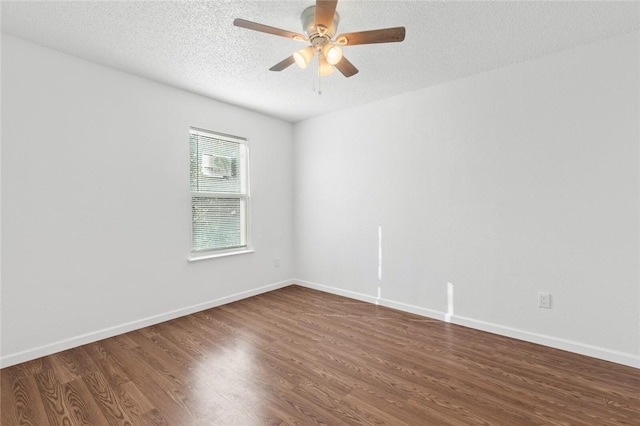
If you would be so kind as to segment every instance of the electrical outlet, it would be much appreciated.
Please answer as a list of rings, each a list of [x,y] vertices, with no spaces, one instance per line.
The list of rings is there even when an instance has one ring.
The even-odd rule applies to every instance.
[[[551,307],[551,295],[550,293],[542,292],[538,292],[538,306],[539,308],[543,308],[550,309]]]
[[[275,259],[274,257],[274,267],[280,267],[280,258],[276,257]]]

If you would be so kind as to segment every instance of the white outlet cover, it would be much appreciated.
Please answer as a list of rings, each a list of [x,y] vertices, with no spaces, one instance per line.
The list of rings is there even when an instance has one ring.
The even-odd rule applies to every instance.
[[[549,293],[543,292],[539,292],[538,295],[538,307],[548,309],[552,308],[551,307],[551,294]]]

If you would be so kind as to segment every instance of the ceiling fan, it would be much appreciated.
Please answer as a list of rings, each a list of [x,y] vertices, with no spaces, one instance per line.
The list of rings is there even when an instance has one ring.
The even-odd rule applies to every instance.
[[[300,17],[304,34],[297,33],[237,18],[233,22],[235,26],[309,43],[310,45],[298,51],[270,68],[271,71],[282,71],[294,63],[305,69],[317,52],[318,58],[318,75],[323,76],[331,74],[336,67],[345,77],[350,77],[358,73],[358,69],[342,55],[342,46],[396,42],[402,42],[405,37],[405,27],[398,27],[347,33],[336,35],[339,20],[339,16],[336,10],[337,0],[316,0],[315,6],[308,6],[302,13]]]

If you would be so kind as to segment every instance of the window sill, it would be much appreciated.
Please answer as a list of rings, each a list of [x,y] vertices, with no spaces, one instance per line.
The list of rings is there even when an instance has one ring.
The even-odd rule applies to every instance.
[[[200,255],[193,255],[189,257],[188,261],[190,262],[208,259],[223,257],[256,252],[252,249],[244,249],[242,250],[219,253],[215,253]]]

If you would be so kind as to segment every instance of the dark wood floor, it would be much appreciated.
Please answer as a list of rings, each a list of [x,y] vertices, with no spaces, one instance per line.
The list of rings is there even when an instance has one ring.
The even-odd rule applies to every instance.
[[[286,288],[1,370],[1,425],[223,425],[320,424],[459,425],[527,425],[531,424],[612,425],[640,425],[640,370],[477,331],[291,285]]]

